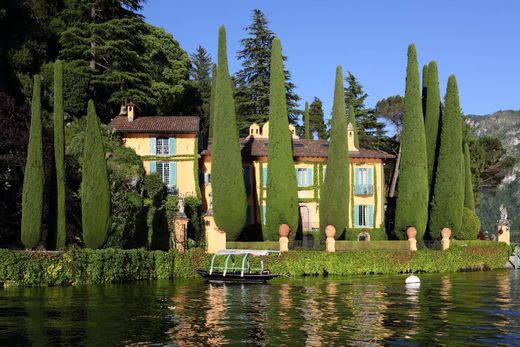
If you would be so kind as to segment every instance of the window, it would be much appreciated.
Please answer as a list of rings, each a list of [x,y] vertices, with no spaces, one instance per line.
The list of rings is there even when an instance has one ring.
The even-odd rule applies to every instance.
[[[312,170],[307,168],[297,168],[296,171],[297,178],[297,182],[299,187],[303,187],[312,186],[312,180],[313,182],[312,175]]]
[[[365,205],[359,205],[358,208],[358,225],[361,226],[365,226],[367,225],[366,220],[367,222],[367,206]]]
[[[373,205],[355,205],[354,208],[354,226],[357,227],[373,227],[374,219],[374,210]]]
[[[159,155],[165,155],[169,154],[169,139],[167,138],[157,138],[156,141],[156,154]]]
[[[373,195],[372,186],[373,188],[372,181],[372,168],[355,168],[355,195]]]
[[[163,182],[166,186],[170,186],[170,167],[169,162],[157,162],[157,172],[161,177]]]

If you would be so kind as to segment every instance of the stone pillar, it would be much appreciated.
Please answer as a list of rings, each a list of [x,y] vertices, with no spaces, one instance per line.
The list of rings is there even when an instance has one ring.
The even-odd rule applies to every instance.
[[[336,231],[335,227],[331,225],[327,225],[325,229],[326,241],[326,251],[329,252],[335,252],[335,238]]]
[[[286,224],[281,224],[279,227],[279,238],[280,252],[288,252],[288,247],[289,241],[288,237],[290,232],[290,227]]]
[[[187,241],[188,239],[187,234],[188,218],[184,215],[176,215],[173,219],[173,233],[171,234],[170,247],[171,248],[175,247],[176,250],[180,252],[185,252],[187,249]]]
[[[504,242],[508,244],[510,244],[510,223],[501,223],[501,221],[499,221],[498,228],[498,233],[497,231],[498,237],[498,241],[500,242]]]
[[[443,228],[441,231],[441,235],[442,237],[441,242],[441,246],[442,250],[446,250],[449,249],[450,245],[450,237],[452,233],[451,229],[447,228]]]
[[[417,242],[416,238],[417,230],[413,227],[411,226],[407,228],[406,233],[407,233],[409,250],[413,251],[417,251]]]
[[[206,215],[203,217],[204,221],[205,231],[207,250],[208,253],[215,253],[221,250],[226,249],[226,233],[220,229],[219,229],[214,220],[213,215]]]

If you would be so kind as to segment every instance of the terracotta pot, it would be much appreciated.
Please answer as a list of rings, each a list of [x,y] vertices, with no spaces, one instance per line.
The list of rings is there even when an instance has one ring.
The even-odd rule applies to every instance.
[[[415,239],[417,234],[417,231],[415,227],[411,226],[407,228],[406,232],[408,239]]]
[[[444,228],[441,230],[441,234],[442,238],[450,238],[452,233],[451,229],[449,228]]]
[[[325,229],[325,233],[326,237],[330,237],[334,238],[335,234],[336,234],[336,230],[334,226],[332,225],[327,225]]]
[[[290,232],[290,227],[286,224],[281,224],[279,227],[279,236],[282,237],[288,237],[288,236]]]

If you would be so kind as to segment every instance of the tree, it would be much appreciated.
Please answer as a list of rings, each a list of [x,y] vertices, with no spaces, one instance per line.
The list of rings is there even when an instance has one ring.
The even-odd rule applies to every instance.
[[[26,248],[34,248],[40,240],[42,229],[43,199],[45,177],[44,179],[43,160],[42,125],[41,114],[41,79],[39,75],[35,75],[34,80],[32,104],[31,121],[27,154],[24,176],[22,202],[21,240]]]
[[[354,136],[354,144],[358,149],[359,147],[359,137],[357,129],[355,114],[355,113],[354,109],[352,105],[349,106],[348,115],[348,123],[352,124],[354,131],[353,130]]]
[[[430,212],[429,229],[431,238],[437,238],[440,234],[441,229],[449,227],[454,235],[458,234],[461,227],[464,202],[464,192],[463,177],[464,171],[462,167],[463,160],[462,153],[462,125],[457,84],[455,76],[451,75],[448,80],[448,84],[446,92],[443,111],[441,121],[442,126],[439,147],[439,154],[433,195]]]
[[[215,94],[217,78],[217,65],[213,64],[212,68],[211,83],[210,104],[210,119],[209,130],[208,138],[212,138],[213,136],[214,118],[215,110]]]
[[[343,78],[342,67],[338,66],[336,70],[336,75],[333,110],[332,114],[330,134],[330,142],[328,152],[327,169],[321,193],[320,206],[320,229],[324,232],[326,225],[333,225],[336,230],[336,238],[340,237],[345,229],[348,225],[349,207],[349,168],[347,128],[347,118],[345,114],[345,102],[343,94]]]
[[[305,109],[303,114],[304,122],[304,137],[305,139],[309,139],[311,138],[310,127],[309,110],[309,106],[308,102],[305,102]]]
[[[403,122],[403,130],[401,134],[401,158],[400,173],[395,222],[396,235],[402,239],[406,238],[405,230],[411,226],[416,227],[418,240],[422,238],[426,230],[428,203],[427,168],[426,143],[422,110],[418,66],[415,46],[411,44],[408,48],[408,55]]]
[[[499,138],[489,136],[479,137],[474,146],[474,150],[471,154],[475,164],[474,168],[476,174],[474,187],[478,190],[494,190],[501,184],[505,177],[513,171],[516,161],[514,157],[506,155],[507,153]]]
[[[210,72],[212,68],[212,60],[210,55],[200,44],[197,48],[195,53],[191,55],[191,61],[194,67],[190,72],[192,80],[194,80],[202,99],[202,104],[199,112],[201,120],[201,134],[206,142],[208,138],[210,119],[210,107],[212,79],[210,75]]]
[[[268,27],[269,22],[262,11],[253,9],[252,24],[245,29],[250,36],[240,41],[242,48],[237,54],[237,58],[242,61],[242,69],[236,73],[235,77],[236,83],[235,97],[237,101],[237,111],[240,118],[238,119],[239,130],[242,135],[247,135],[249,125],[254,122],[263,123],[267,122],[269,111],[269,102],[270,94],[269,90],[270,80],[270,66],[271,48],[275,35]],[[291,81],[290,72],[284,69],[286,99],[288,112],[288,116],[291,122],[295,123],[300,112],[297,104],[300,98],[294,91],[295,86]],[[281,57],[286,62],[287,57]]]
[[[91,99],[88,104],[87,122],[82,164],[81,202],[83,235],[85,245],[90,248],[95,249],[102,247],[107,239],[107,234],[110,224],[110,192],[104,148],[99,126],[99,122],[96,113],[94,102]]]
[[[314,99],[310,105],[309,114],[309,119],[310,135],[313,139],[316,132],[318,139],[327,139],[328,136],[324,120],[323,106],[322,102],[318,97],[314,97]]]
[[[431,197],[433,192],[434,182],[434,178],[436,171],[438,148],[440,129],[440,121],[441,107],[439,86],[438,79],[438,71],[436,62],[433,61],[428,64],[427,71],[428,75],[427,79],[426,96],[425,94],[426,104],[425,124],[428,167],[428,185]]]
[[[278,240],[278,225],[285,224],[289,225],[291,232],[291,238],[294,239],[298,225],[298,205],[297,184],[292,151],[292,139],[288,127],[287,107],[285,93],[284,75],[281,44],[279,38],[273,38],[270,72],[271,76],[270,83],[269,116],[269,134],[267,179],[266,224],[264,234],[264,240]]]
[[[429,75],[428,66],[426,63],[423,67],[422,72],[422,100],[423,114],[425,118],[426,116],[426,110],[428,83],[428,79]]]
[[[242,170],[242,162],[236,121],[235,106],[233,97],[231,81],[228,69],[226,41],[226,33],[223,25],[219,30],[218,57],[218,67],[215,97],[215,109],[213,131],[212,158],[212,185],[214,218],[217,226],[226,232],[227,240],[236,241],[246,221],[246,196]]]
[[[359,140],[361,147],[368,148],[378,148],[385,132],[384,130],[385,125],[379,121],[373,109],[367,108],[365,106],[365,100],[368,96],[368,94],[364,92],[363,86],[358,81],[356,77],[349,71],[347,76],[344,80],[348,82],[348,86],[345,89],[345,103],[346,107],[353,106],[357,125]]]
[[[469,147],[466,142],[464,145],[464,207],[470,209],[471,211],[475,211],[475,201],[472,182],[471,164],[471,160],[470,156]]]
[[[66,192],[65,173],[64,154],[65,150],[64,133],[63,85],[63,63],[58,59],[55,63],[55,67],[53,83],[54,83],[54,116],[54,154],[56,174],[56,225],[56,249],[60,250],[64,249],[67,241],[66,226]]]

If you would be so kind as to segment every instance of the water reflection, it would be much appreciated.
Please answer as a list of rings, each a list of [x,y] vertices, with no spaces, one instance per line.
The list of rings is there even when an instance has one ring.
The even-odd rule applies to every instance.
[[[464,273],[444,275],[422,275],[420,288],[405,287],[403,276],[318,279],[277,280],[267,285],[211,285],[200,280],[59,288],[7,289],[0,290],[0,345],[161,345],[168,344],[182,346],[259,345],[307,345],[311,346],[334,345],[481,345],[520,344],[520,273],[500,271],[483,273]]]

